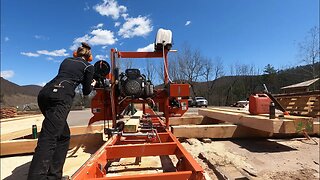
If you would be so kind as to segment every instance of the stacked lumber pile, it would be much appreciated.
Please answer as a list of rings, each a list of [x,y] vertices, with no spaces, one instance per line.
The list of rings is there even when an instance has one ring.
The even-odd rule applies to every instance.
[[[291,135],[295,136],[305,132],[309,134],[319,134],[320,123],[315,121],[312,117],[290,116],[279,116],[271,120],[267,114],[257,115],[252,115],[246,110],[226,108],[211,108],[209,109],[199,109],[199,113],[203,118],[199,118],[199,117],[192,119],[193,124],[189,124],[187,125],[181,122],[182,125],[176,125],[178,120],[171,119],[173,126],[171,127],[174,135],[178,137],[195,138],[231,138],[254,137],[267,137],[283,135]]]
[[[300,115],[314,117],[320,117],[320,91],[312,91],[312,92],[292,93],[275,95],[275,97],[279,102],[290,114],[295,115]]]
[[[6,107],[4,108],[0,108],[1,115],[0,117],[1,119],[6,118],[11,118],[16,116],[17,114],[17,109],[13,107]]]
[[[21,130],[14,132],[13,132],[6,134],[1,134],[1,141],[0,145],[1,147],[0,152],[0,156],[4,156],[20,154],[29,153],[33,153],[37,144],[37,139],[23,139],[22,137],[32,136],[31,135],[32,132],[30,127],[27,129]],[[71,140],[70,141],[69,147],[70,149],[82,144],[84,142],[89,141],[87,140],[94,141],[94,139],[98,139],[102,138],[103,130],[104,129],[103,125],[92,125],[90,126],[76,126],[70,127]],[[39,132],[41,128],[37,128],[39,134]]]

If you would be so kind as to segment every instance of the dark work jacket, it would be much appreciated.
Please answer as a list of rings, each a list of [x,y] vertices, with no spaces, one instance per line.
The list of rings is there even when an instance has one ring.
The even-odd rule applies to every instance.
[[[47,100],[62,101],[70,105],[72,104],[73,99],[75,95],[75,89],[81,82],[82,86],[82,90],[84,95],[89,95],[93,88],[91,85],[93,77],[94,71],[94,67],[88,62],[81,58],[75,58],[69,57],[71,58],[67,58],[61,63],[58,74],[56,77],[46,84],[40,92],[38,97],[45,96]]]

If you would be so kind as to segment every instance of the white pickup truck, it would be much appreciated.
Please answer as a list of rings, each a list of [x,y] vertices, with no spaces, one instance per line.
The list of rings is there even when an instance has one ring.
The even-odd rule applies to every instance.
[[[204,106],[207,107],[208,105],[208,101],[203,97],[193,97],[195,98],[190,98],[188,101],[188,106],[190,107],[197,106],[195,107],[200,107]]]

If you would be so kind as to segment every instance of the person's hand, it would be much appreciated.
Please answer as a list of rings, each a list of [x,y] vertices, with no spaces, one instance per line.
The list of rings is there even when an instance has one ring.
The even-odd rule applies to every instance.
[[[96,85],[97,81],[94,79],[93,78],[91,85],[92,86],[94,87]]]

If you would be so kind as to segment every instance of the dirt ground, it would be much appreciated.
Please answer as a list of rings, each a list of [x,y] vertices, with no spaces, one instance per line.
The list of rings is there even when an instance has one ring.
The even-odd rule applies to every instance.
[[[204,169],[211,179],[218,179],[214,171],[213,165],[221,167],[232,165],[248,179],[268,179],[275,180],[279,179],[290,180],[314,180],[319,179],[319,145],[316,145],[313,141],[302,138],[294,139],[258,139],[214,140],[209,143],[205,143],[197,139],[181,139],[182,144]],[[1,158],[1,179],[12,180],[18,179],[23,180],[26,178],[32,155],[18,156]],[[78,159],[74,158],[67,158],[66,163],[69,167],[64,169],[65,174],[72,175],[76,170],[99,146],[95,146],[96,149],[91,148],[90,152],[83,153],[81,150],[78,155]],[[160,173],[162,168],[159,160],[155,165]],[[208,161],[204,161],[200,156],[200,152],[204,155]],[[312,137],[318,144],[320,138]],[[145,158],[141,160],[144,164],[149,158]],[[79,162],[79,157],[81,158]]]
[[[320,178],[319,137],[311,137],[314,141],[303,138],[279,139],[222,139],[224,140],[211,139],[209,143],[202,142],[202,139],[179,139],[182,144],[203,168],[208,176],[212,179],[218,179],[216,169],[217,167],[221,169],[232,166],[244,177],[248,179],[270,179],[275,180],[280,179],[289,180],[311,180]],[[1,179],[12,180],[25,180],[29,167],[33,155],[26,155],[24,156],[1,157]],[[64,174],[72,175],[100,146],[102,141],[94,145],[87,145],[91,148],[79,152],[78,156],[81,160],[74,157],[67,158],[66,163],[67,168],[64,169]],[[162,172],[168,166],[158,162],[164,157],[156,157],[158,163],[152,163],[153,167],[153,172]],[[148,158],[142,158],[142,164],[146,163],[148,167],[152,161]],[[83,116],[88,119],[85,115],[89,116],[88,112],[84,111],[80,113],[78,112],[74,113]],[[193,108],[188,113],[192,114],[197,113],[197,109]],[[4,124],[1,124],[1,128],[5,128]],[[128,162],[119,161],[120,164]],[[131,168],[135,169],[138,167],[134,166]],[[69,121],[74,121],[71,117]],[[118,166],[115,162],[114,166]]]
[[[319,179],[319,138],[313,137],[317,144],[313,141],[302,138],[290,139],[243,139],[217,140],[207,143],[202,142],[197,139],[192,139],[182,140],[183,145],[202,166],[212,179],[217,179],[210,164],[220,167],[222,167],[230,164],[237,168],[243,175],[249,179],[283,179],[287,180],[292,179],[299,179],[304,180]],[[209,161],[209,165],[198,157],[201,152]]]

